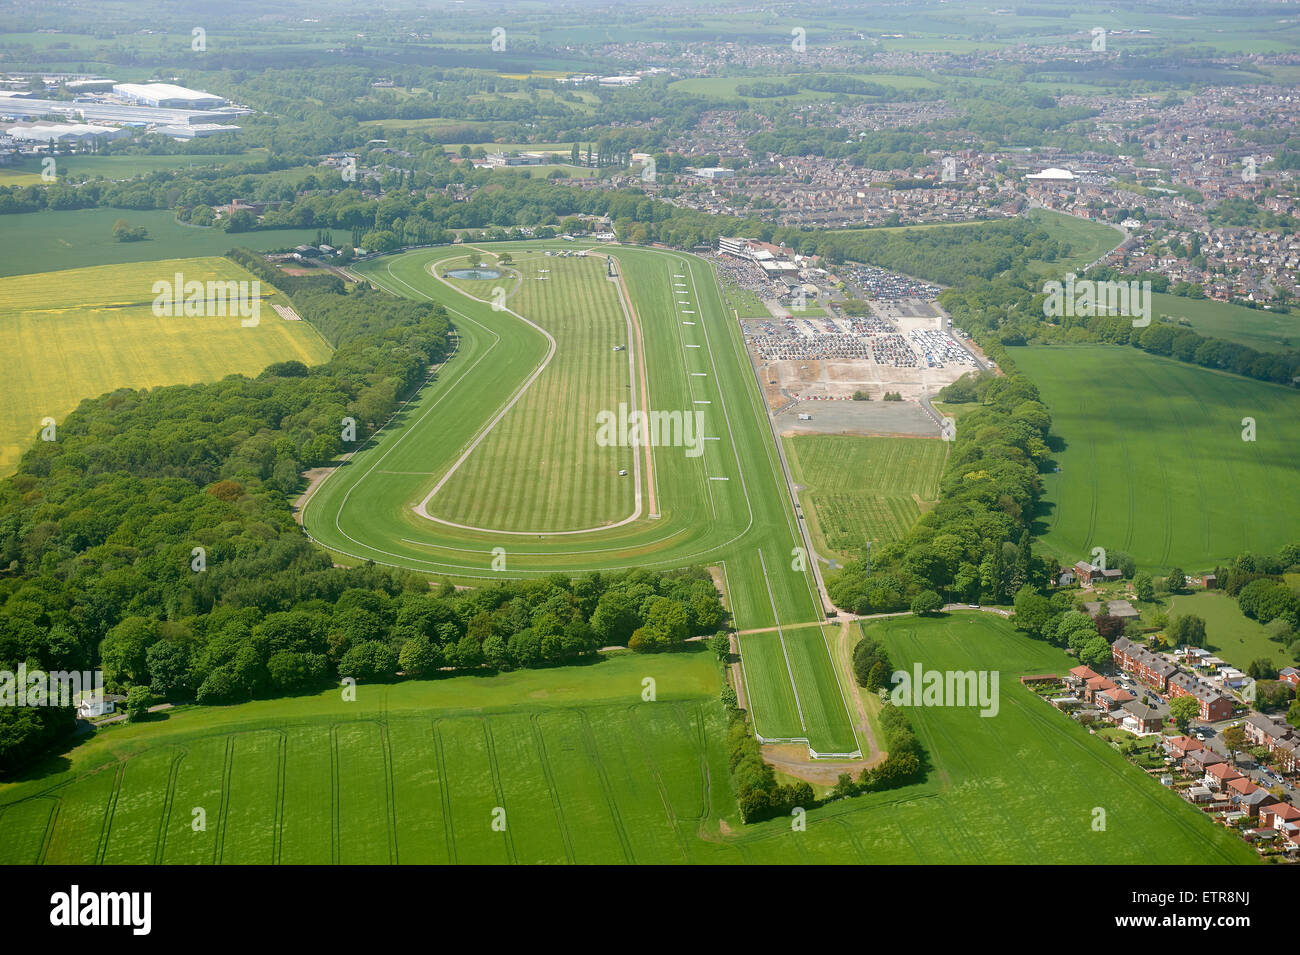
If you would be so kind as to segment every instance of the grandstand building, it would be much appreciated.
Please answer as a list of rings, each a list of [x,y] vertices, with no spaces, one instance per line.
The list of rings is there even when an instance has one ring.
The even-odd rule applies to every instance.
[[[750,240],[745,238],[719,236],[718,241],[718,248],[719,252],[747,259],[752,259],[752,254],[750,248]]]

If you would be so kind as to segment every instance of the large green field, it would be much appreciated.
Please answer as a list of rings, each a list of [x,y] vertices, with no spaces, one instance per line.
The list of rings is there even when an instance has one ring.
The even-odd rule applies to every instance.
[[[458,332],[458,352],[389,428],[324,481],[303,506],[304,527],[315,540],[346,561],[372,560],[474,583],[484,579],[692,564],[713,565],[738,630],[817,623],[824,615],[807,566],[792,558],[800,540],[768,420],[737,324],[727,319],[710,266],[692,255],[614,246],[588,258],[546,256],[537,250],[575,250],[568,242],[491,244],[490,254],[511,252],[521,280],[499,282],[507,294],[503,309],[491,307],[493,283],[443,280],[443,272],[468,264],[463,248],[423,250],[364,263],[363,274],[396,293],[435,299],[447,307]],[[596,408],[617,412],[616,402],[699,418],[702,439],[693,449],[667,439],[633,457],[625,448],[596,449]],[[823,725],[817,702],[803,734],[815,752],[854,751],[847,711]],[[622,284],[606,278],[605,252],[615,257]],[[828,711],[846,710],[838,689]],[[765,664],[758,657],[747,666],[752,679]],[[773,680],[791,680],[783,661]],[[829,658],[815,667],[832,674]],[[810,642],[807,654],[827,653]]]
[[[1158,293],[1153,293],[1152,311],[1155,316],[1168,316],[1171,320],[1186,319],[1193,330],[1205,336],[1233,341],[1264,352],[1280,352],[1300,345],[1300,313],[1279,313],[1205,299],[1195,299]]]
[[[170,211],[140,211],[104,208],[83,210],[0,215],[0,244],[6,252],[0,259],[0,276],[133,262],[140,262],[187,257],[220,255],[237,246],[261,251],[288,248],[317,241],[318,229],[273,230],[231,234],[215,228],[179,224]],[[118,218],[148,230],[148,240],[122,243],[113,239],[112,230]]]
[[[938,439],[852,436],[848,435],[787,435],[783,438],[794,481],[806,489],[799,493],[818,554],[846,560],[861,552],[868,541],[881,545],[902,536],[938,496],[939,479],[946,459],[947,444]]]
[[[958,707],[909,711],[931,765],[924,783],[836,802],[809,812],[806,831],[793,831],[787,819],[743,826],[729,788],[717,663],[705,652],[649,656],[621,654],[592,665],[359,687],[356,702],[344,702],[338,692],[217,708],[183,708],[155,721],[105,729],[0,791],[0,863],[487,863],[500,862],[655,863],[1248,863],[1253,852],[1018,684],[1018,674],[1059,670],[1071,663],[1060,651],[1024,637],[990,614],[965,614],[943,619],[874,622],[867,632],[884,639],[897,667],[1000,670],[999,713],[991,719]],[[1106,809],[1106,831],[1092,830],[1094,806]],[[657,701],[641,698],[644,678],[655,679]]]
[[[1205,619],[1207,636],[1204,646],[1217,656],[1243,671],[1256,659],[1267,658],[1277,668],[1296,665],[1296,654],[1289,652],[1284,644],[1271,640],[1267,628],[1242,614],[1235,600],[1223,593],[1213,591],[1178,595],[1171,599],[1168,612],[1171,617],[1193,614]]]
[[[259,150],[243,155],[185,153],[174,155],[75,155],[57,157],[55,168],[60,181],[65,177],[76,180],[101,176],[107,179],[128,179],[156,171],[245,165],[265,158],[265,151]],[[31,157],[0,169],[0,185],[42,185],[42,157]]]
[[[258,326],[244,328],[239,315],[196,317],[159,317],[152,314],[153,284],[181,273],[185,280],[252,281],[254,277],[225,258],[193,258],[59,271],[0,278],[0,346],[8,357],[6,400],[0,408],[0,474],[11,473],[48,416],[59,422],[82,401],[122,387],[139,388],[217,380],[234,372],[254,376],[273,362],[296,359],[312,365],[329,359],[330,348],[309,323],[284,321],[269,305],[278,300],[276,290],[264,284]]]
[[[1067,564],[1089,557],[1094,546],[1129,552],[1142,566],[1158,571],[1180,566],[1187,571],[1203,570],[1245,551],[1273,552],[1294,538],[1300,482],[1295,466],[1300,434],[1300,394],[1286,388],[1180,363],[1122,346],[1084,345],[1017,348],[1012,351],[1017,367],[1037,384],[1053,416],[1053,431],[1066,445],[1052,457],[1060,472],[1044,474],[1045,498],[1037,528],[1043,549]],[[1244,418],[1255,420],[1256,441],[1243,441]]]

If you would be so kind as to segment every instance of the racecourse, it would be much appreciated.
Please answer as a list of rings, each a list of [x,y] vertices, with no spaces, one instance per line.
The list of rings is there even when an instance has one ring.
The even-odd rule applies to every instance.
[[[637,248],[600,248],[587,258],[546,256],[540,250],[574,249],[567,243],[494,243],[479,252],[489,268],[502,252],[514,257],[498,283],[444,281],[443,273],[467,264],[465,248],[426,249],[368,261],[359,270],[377,285],[398,294],[438,301],[446,307],[458,332],[457,351],[391,424],[329,476],[307,500],[301,513],[307,533],[346,562],[369,560],[474,584],[493,579],[702,564],[717,567],[724,598],[738,629],[817,624],[823,617],[762,403],[737,324],[728,320],[709,264],[688,254]],[[826,647],[798,641],[805,677],[782,665],[774,678],[795,686],[835,687],[833,698],[812,701],[813,717],[798,735],[819,753],[851,753],[859,749]],[[698,416],[702,431],[694,448],[668,443],[639,449],[596,447],[597,412],[614,412],[622,400],[632,407]],[[605,254],[613,255],[621,283],[607,278]],[[758,659],[747,668],[751,678],[765,678]]]

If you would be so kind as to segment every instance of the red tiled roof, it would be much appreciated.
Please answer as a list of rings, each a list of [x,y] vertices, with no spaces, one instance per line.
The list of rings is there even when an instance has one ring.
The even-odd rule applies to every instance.
[[[1235,791],[1247,796],[1259,788],[1245,776],[1240,776],[1242,777],[1230,779],[1226,785]]]
[[[1218,778],[1222,781],[1229,781],[1240,778],[1245,778],[1237,770],[1227,763],[1220,763],[1210,766],[1207,770],[1207,774],[1212,775]]]

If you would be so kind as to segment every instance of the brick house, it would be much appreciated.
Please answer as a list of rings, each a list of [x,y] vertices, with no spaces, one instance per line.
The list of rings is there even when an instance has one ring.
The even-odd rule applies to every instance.
[[[1206,772],[1202,782],[1213,790],[1222,792],[1232,782],[1245,779],[1243,775],[1227,762],[1219,762],[1206,767]]]
[[[1157,733],[1162,729],[1168,714],[1163,708],[1153,707],[1136,700],[1131,700],[1123,704],[1123,710],[1125,714],[1123,721],[1124,727],[1139,734]]]
[[[1204,721],[1215,722],[1228,718],[1232,715],[1234,707],[1231,699],[1197,677],[1181,672],[1177,672],[1168,678],[1168,692],[1171,700],[1183,696],[1190,696],[1196,699],[1200,705],[1199,718]]]
[[[1167,690],[1168,680],[1178,672],[1177,668],[1165,658],[1145,648],[1126,637],[1120,637],[1112,645],[1112,658],[1116,668],[1134,675],[1145,684],[1163,693]]]
[[[1103,692],[1116,689],[1116,684],[1107,678],[1102,676],[1098,676],[1086,681],[1084,685],[1084,696],[1087,702],[1099,704],[1098,695]]]
[[[1272,751],[1278,742],[1292,737],[1293,733],[1292,727],[1288,724],[1259,713],[1252,713],[1241,725],[1248,740],[1255,746],[1262,746]]]

